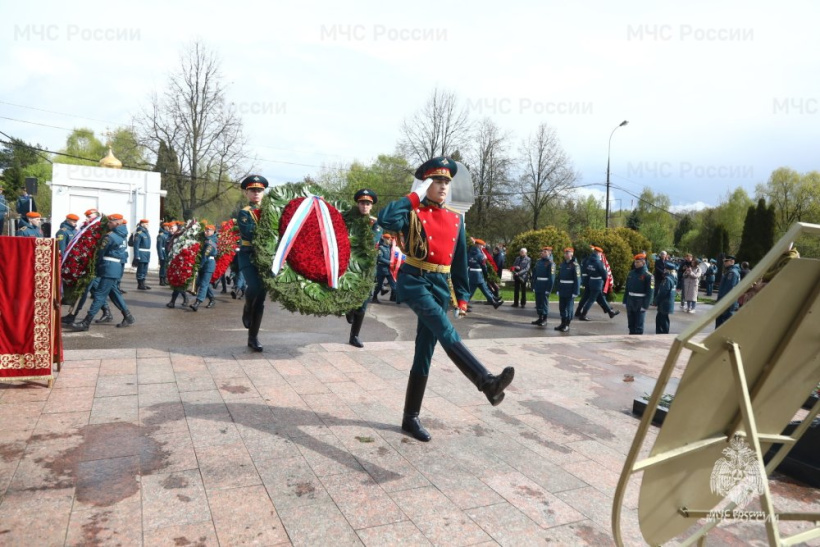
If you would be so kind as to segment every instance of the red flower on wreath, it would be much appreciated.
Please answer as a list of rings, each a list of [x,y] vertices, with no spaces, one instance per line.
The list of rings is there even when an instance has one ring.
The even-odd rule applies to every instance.
[[[61,271],[63,283],[67,286],[74,286],[89,273],[89,264],[97,250],[98,245],[103,235],[103,227],[101,221],[83,232],[66,257],[62,265]]]
[[[316,212],[311,210],[287,257],[287,262],[294,270],[308,279],[315,282],[327,283],[328,276],[326,271],[324,251]],[[334,206],[327,204],[336,238],[339,255],[339,277],[346,272],[350,260],[351,250],[348,232],[342,216]],[[289,202],[285,207],[280,218],[279,233],[281,237],[291,220],[300,203],[307,198],[298,198]]]
[[[172,259],[168,269],[168,283],[175,289],[184,290],[193,275],[200,249],[200,243],[194,243],[178,252]]]
[[[217,239],[217,247],[218,255],[216,263],[216,267],[211,279],[211,283],[215,282],[226,272],[234,258],[236,250],[240,243],[240,235],[233,219],[223,223],[220,228]]]

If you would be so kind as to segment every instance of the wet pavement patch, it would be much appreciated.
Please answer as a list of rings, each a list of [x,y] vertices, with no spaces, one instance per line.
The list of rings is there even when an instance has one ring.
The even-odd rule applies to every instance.
[[[614,439],[614,435],[608,429],[601,425],[595,424],[583,416],[563,407],[544,401],[524,401],[520,404],[527,408],[534,414],[540,417],[545,421],[551,424],[562,428],[568,433],[581,433],[595,438],[608,440]]]
[[[251,389],[246,386],[236,386],[225,384],[223,384],[220,388],[232,394],[243,394],[249,392]]]
[[[54,489],[76,486],[77,502],[99,507],[111,506],[139,492],[138,476],[162,469],[170,454],[162,450],[161,444],[149,436],[155,428],[143,427],[130,423],[108,423],[84,426],[71,434],[60,435],[49,434],[38,440],[58,438],[69,438],[79,435],[84,439],[78,445],[59,452],[52,458],[40,458],[34,461],[49,472],[45,488]]]

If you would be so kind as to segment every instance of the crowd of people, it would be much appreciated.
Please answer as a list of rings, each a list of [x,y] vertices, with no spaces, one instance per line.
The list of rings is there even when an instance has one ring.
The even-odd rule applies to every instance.
[[[407,196],[386,205],[375,218],[369,214],[379,198],[371,189],[360,189],[353,197],[356,204],[342,215],[346,223],[369,221],[376,258],[371,292],[361,305],[345,314],[351,326],[349,344],[363,348],[361,331],[368,303],[380,303],[379,296],[390,290],[390,302],[405,304],[417,315],[418,324],[413,363],[408,380],[402,429],[420,441],[430,441],[430,433],[421,425],[419,414],[435,345],[439,342],[456,366],[494,406],[503,401],[505,388],[513,381],[514,369],[507,367],[497,376],[489,372],[461,341],[446,312],[452,306],[460,317],[471,312],[470,301],[479,293],[495,310],[504,304],[498,282],[507,266],[513,281],[513,308],[526,308],[530,290],[535,298],[535,327],[543,328],[547,323],[551,293],[557,292],[560,320],[554,330],[567,333],[573,320],[590,321],[588,315],[596,303],[611,320],[621,313],[606,299],[614,290],[612,273],[603,248],[592,245],[588,256],[579,263],[572,247],[562,248],[560,260],[553,258],[553,247],[543,245],[535,261],[523,247],[508,267],[505,245],[497,245],[490,254],[483,239],[471,238],[468,246],[462,215],[446,206],[449,186],[458,166],[447,158],[434,158],[417,169],[416,177],[423,182]],[[262,176],[252,175],[243,179],[240,186],[249,204],[238,211],[235,223],[240,234],[232,268],[219,279],[213,280],[218,249],[215,225],[206,224],[200,246],[197,278],[179,287],[168,282],[174,273],[173,246],[185,226],[180,220],[162,223],[153,246],[148,220],[143,218],[129,236],[126,219],[116,213],[105,216],[107,228],[96,252],[94,277],[61,321],[78,331],[88,331],[92,324],[114,321],[108,301],[124,315],[117,327],[128,327],[136,322],[126,303],[120,285],[131,246],[138,290],[152,290],[147,281],[151,255],[155,250],[159,263],[159,285],[173,288],[167,308],[175,308],[178,297],[182,296],[182,305],[196,313],[207,299],[206,309],[216,306],[214,291],[221,282],[223,294],[230,282],[233,299],[245,299],[241,322],[248,331],[248,345],[254,352],[264,351],[258,339],[267,294],[262,280],[272,272],[259,270],[254,258],[261,201],[269,182]],[[723,298],[749,270],[736,264],[733,255],[722,256],[723,269],[719,271],[716,260],[697,259],[690,253],[676,260],[663,251],[658,254],[650,273],[646,252],[635,254],[622,297],[629,334],[643,335],[646,311],[656,307],[656,333],[668,333],[678,295],[682,312],[695,313],[700,285],[704,285],[708,297],[719,280],[718,299]],[[68,214],[55,235],[61,254],[67,253],[85,227],[100,221],[100,212],[90,208],[81,227],[78,215]],[[19,236],[42,237],[40,216],[32,197],[26,194],[18,200]],[[736,302],[717,319],[717,327],[732,316],[738,307]],[[89,294],[93,300],[83,319],[77,322]],[[6,201],[1,200],[0,211],[7,210]]]

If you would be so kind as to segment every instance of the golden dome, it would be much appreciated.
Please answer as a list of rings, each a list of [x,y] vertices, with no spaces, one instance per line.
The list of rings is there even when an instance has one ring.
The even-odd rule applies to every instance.
[[[99,163],[101,167],[118,169],[122,168],[122,162],[116,158],[113,154],[112,148],[109,146],[108,154],[102,159],[101,159]]]

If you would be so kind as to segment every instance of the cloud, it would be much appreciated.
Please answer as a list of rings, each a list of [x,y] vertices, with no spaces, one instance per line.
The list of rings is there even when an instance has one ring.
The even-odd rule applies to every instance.
[[[674,213],[690,212],[695,211],[701,211],[712,206],[702,201],[698,201],[693,203],[688,203],[670,206],[670,211]]]

